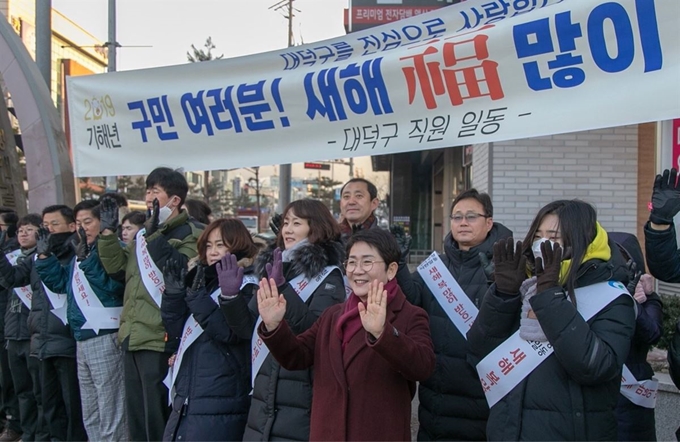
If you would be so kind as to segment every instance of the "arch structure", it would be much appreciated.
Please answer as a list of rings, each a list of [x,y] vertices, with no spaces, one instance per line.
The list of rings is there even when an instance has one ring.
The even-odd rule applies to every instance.
[[[31,56],[4,15],[0,13],[0,73],[10,93],[21,131],[27,170],[29,212],[37,212],[46,206],[54,204],[65,204],[72,207],[75,203],[75,184],[65,136],[60,116],[51,98],[47,86]]]

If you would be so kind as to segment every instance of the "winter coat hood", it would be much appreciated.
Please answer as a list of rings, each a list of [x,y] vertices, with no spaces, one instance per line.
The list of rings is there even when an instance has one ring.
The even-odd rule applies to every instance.
[[[284,263],[284,273],[288,276],[294,277],[298,275],[303,274],[309,278],[316,276],[327,266],[336,266],[342,268],[342,263],[345,257],[344,247],[340,241],[331,241],[323,243],[307,243],[295,250],[291,257],[290,263]],[[255,273],[259,278],[267,277],[265,266],[273,261],[273,253],[276,248],[276,244],[271,244],[257,256],[255,263]]]

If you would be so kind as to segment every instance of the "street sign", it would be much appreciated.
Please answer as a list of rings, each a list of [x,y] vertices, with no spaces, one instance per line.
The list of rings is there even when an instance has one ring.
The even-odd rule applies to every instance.
[[[318,163],[305,162],[304,164],[304,168],[306,169],[323,170],[328,170],[332,169],[330,164]]]

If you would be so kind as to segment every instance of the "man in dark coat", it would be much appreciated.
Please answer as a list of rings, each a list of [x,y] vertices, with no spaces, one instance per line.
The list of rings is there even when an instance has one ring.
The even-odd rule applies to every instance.
[[[341,197],[340,204],[341,214],[340,227],[342,235],[342,241],[345,243],[354,231],[375,228],[378,224],[374,212],[379,205],[379,201],[377,197],[377,189],[375,185],[369,181],[363,178],[351,178],[341,189]]]
[[[411,275],[400,267],[397,278],[409,301],[415,305],[422,307],[429,315],[431,331],[437,362],[434,374],[419,385],[419,425],[418,440],[486,440],[486,425],[489,409],[475,369],[467,361],[468,344],[465,337],[453,324],[418,272]],[[471,189],[460,194],[453,202],[451,209],[451,231],[445,238],[444,253],[439,257],[471,301],[479,307],[491,281],[493,271],[491,266],[493,246],[495,242],[512,236],[512,232],[501,224],[493,222],[493,207],[489,195]]]

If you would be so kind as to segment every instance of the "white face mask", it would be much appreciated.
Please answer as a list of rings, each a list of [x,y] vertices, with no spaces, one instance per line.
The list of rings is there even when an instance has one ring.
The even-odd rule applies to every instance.
[[[555,242],[547,238],[539,238],[532,243],[532,252],[534,256],[535,259],[540,257],[541,258],[542,258],[542,254],[540,245],[547,240],[550,244],[550,248],[554,247]]]
[[[172,213],[172,209],[167,206],[170,204],[170,200],[167,204],[159,209],[159,215],[158,213],[159,219],[159,224],[163,224],[170,216]]]

